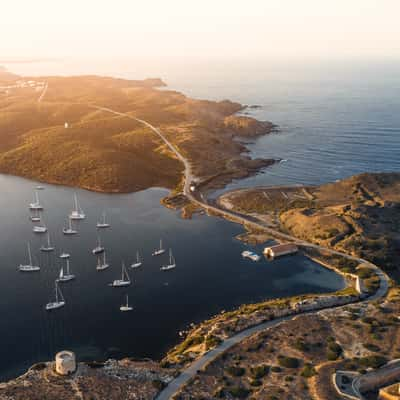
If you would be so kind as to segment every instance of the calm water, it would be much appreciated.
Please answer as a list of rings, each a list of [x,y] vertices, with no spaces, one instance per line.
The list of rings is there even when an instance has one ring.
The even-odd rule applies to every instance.
[[[271,263],[264,261],[256,264],[241,259],[240,253],[246,246],[232,237],[242,231],[240,227],[220,219],[202,216],[189,220],[182,220],[177,213],[160,206],[159,200],[167,192],[162,189],[153,189],[130,195],[104,195],[78,190],[80,202],[88,218],[79,223],[80,236],[63,237],[62,227],[72,206],[73,189],[48,185],[40,194],[45,207],[44,220],[58,249],[71,252],[71,267],[78,279],[61,285],[67,306],[49,314],[43,307],[52,298],[54,281],[60,270],[60,261],[55,254],[42,254],[38,250],[44,237],[33,234],[27,206],[33,195],[34,182],[0,175],[2,230],[0,245],[0,313],[2,320],[0,327],[0,376],[4,379],[21,373],[34,362],[51,358],[57,350],[68,348],[76,350],[80,358],[99,359],[110,356],[158,357],[178,340],[178,331],[187,327],[190,322],[202,320],[221,310],[271,297],[285,296],[289,294],[335,290],[343,286],[342,278],[299,255]],[[96,258],[90,253],[96,242],[96,223],[104,209],[113,228],[101,232],[111,267],[103,272],[96,272]],[[121,259],[131,264],[137,249],[141,250],[145,262],[141,269],[129,272],[135,283],[127,289],[110,288],[107,284],[121,275]],[[161,236],[166,246],[173,248],[179,266],[172,272],[160,272],[159,267],[168,257],[150,257]],[[42,267],[41,273],[24,274],[17,271],[16,266],[27,261],[26,244],[30,240],[34,255]],[[121,314],[119,307],[124,301],[125,293],[129,293],[134,312]]]
[[[25,243],[30,240],[34,249],[40,247],[40,239],[32,234],[26,205],[31,199],[35,183],[11,177],[0,176],[2,230],[0,248],[0,312],[3,318],[0,327],[1,358],[0,363],[0,376],[4,379],[18,374],[34,362],[51,358],[58,349],[67,348],[75,349],[81,358],[97,359],[113,355],[130,355],[156,358],[178,340],[177,332],[192,322],[201,320],[223,309],[231,308],[242,303],[291,294],[335,290],[343,285],[341,278],[300,256],[256,264],[240,259],[240,253],[246,246],[232,238],[242,230],[230,222],[201,215],[190,221],[181,220],[176,212],[160,207],[159,200],[166,191],[154,189],[130,195],[102,195],[78,190],[81,203],[88,216],[87,220],[80,224],[80,237],[62,238],[61,230],[64,219],[71,207],[73,191],[66,188],[49,186],[41,193],[46,210],[45,218],[56,243],[72,253],[71,266],[78,279],[62,287],[68,306],[49,315],[43,308],[51,296],[53,283],[59,269],[58,259],[34,253],[39,257],[43,267],[40,274],[24,275],[16,271],[16,266],[25,260]],[[261,138],[249,146],[252,156],[282,158],[288,161],[266,169],[263,174],[231,184],[228,189],[257,184],[320,184],[365,171],[400,171],[400,69],[398,64],[356,64],[336,65],[325,64],[309,66],[259,64],[245,65],[210,65],[163,72],[164,64],[153,65],[153,69],[142,75],[132,67],[134,63],[117,64],[124,70],[98,69],[101,63],[81,68],[75,64],[74,73],[87,72],[136,78],[147,75],[163,77],[172,87],[199,98],[219,99],[228,98],[247,104],[259,104],[261,108],[250,112],[257,118],[269,120],[279,125],[280,133]],[[102,273],[96,273],[94,257],[89,253],[96,240],[95,222],[105,208],[113,228],[103,234],[112,268]],[[144,268],[131,274],[136,283],[127,290],[110,289],[107,284],[119,276],[121,259],[131,262],[138,247],[144,255]],[[179,267],[171,273],[160,273],[159,268],[160,260],[149,256],[161,236],[174,250]],[[128,290],[134,309],[133,313],[121,314],[118,309]],[[43,74],[56,70],[55,64],[42,69],[38,65],[34,73]],[[59,64],[57,73],[71,73],[71,66],[66,70]]]

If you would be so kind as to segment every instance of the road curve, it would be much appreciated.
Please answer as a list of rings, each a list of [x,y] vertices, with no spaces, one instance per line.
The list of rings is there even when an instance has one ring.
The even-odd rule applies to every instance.
[[[161,138],[168,147],[184,165],[185,169],[184,176],[184,186],[183,193],[193,203],[209,212],[248,226],[265,231],[275,237],[291,241],[302,247],[318,249],[334,255],[339,255],[366,265],[375,271],[380,280],[380,284],[379,288],[373,296],[359,300],[363,302],[376,300],[385,296],[389,287],[389,278],[379,267],[364,259],[317,245],[280,232],[265,225],[260,222],[253,221],[242,215],[222,209],[209,204],[203,200],[201,195],[198,199],[190,189],[190,185],[194,178],[191,169],[190,163],[168,139],[164,136],[160,130],[146,121],[126,113],[119,112],[106,107],[92,106],[93,108],[129,118],[143,124],[149,128]],[[283,322],[294,318],[299,315],[310,314],[322,310],[318,310],[313,312],[305,312],[275,319],[255,326],[247,329],[225,340],[212,350],[206,353],[179,374],[180,375],[171,381],[166,388],[161,391],[156,398],[158,400],[165,400],[172,399],[187,382],[196,375],[198,370],[204,367],[229,348],[256,333],[275,326]]]

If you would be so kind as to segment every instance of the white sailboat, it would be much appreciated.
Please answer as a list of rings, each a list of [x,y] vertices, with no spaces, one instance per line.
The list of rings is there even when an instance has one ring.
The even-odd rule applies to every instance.
[[[104,250],[103,255],[103,257],[99,256],[98,256],[96,269],[97,271],[101,271],[106,269],[109,268],[110,265],[106,262],[106,253]]]
[[[176,266],[176,262],[174,257],[172,253],[172,251],[170,248],[169,253],[169,263],[160,267],[160,270],[165,271],[167,271],[175,268]]]
[[[102,228],[106,228],[110,227],[110,224],[108,223],[106,223],[106,213],[104,212],[103,211],[102,218],[101,222],[98,222],[97,224],[97,228],[101,229]]]
[[[64,259],[66,259],[70,258],[70,254],[66,252],[63,251],[59,256],[59,258]]]
[[[40,249],[43,252],[51,252],[55,250],[55,247],[51,245],[50,238],[50,236],[48,232],[47,233],[47,245],[42,245]]]
[[[29,204],[29,209],[32,210],[42,210],[43,208],[43,207],[40,203],[39,196],[37,191],[35,191],[35,197],[34,202]]]
[[[159,248],[153,251],[152,256],[157,256],[162,254],[165,253],[165,250],[162,245],[162,239],[160,239],[160,243]]]
[[[105,250],[103,246],[101,245],[101,241],[100,236],[98,236],[97,241],[97,245],[92,251],[92,252],[94,255],[103,253]]]
[[[131,265],[131,268],[139,268],[142,264],[142,262],[140,258],[139,252],[137,250],[136,257],[136,262]]]
[[[48,311],[55,309],[57,309],[62,307],[66,304],[65,301],[65,300],[59,287],[57,281],[55,281],[55,301],[47,303],[45,308]]]
[[[125,266],[124,261],[122,264],[122,272],[121,279],[115,280],[109,285],[113,287],[118,287],[129,286],[131,283],[131,281]]]
[[[74,195],[74,208],[71,213],[70,215],[70,219],[75,220],[82,220],[86,217],[83,211],[79,205],[76,193]]]
[[[32,262],[32,260],[30,244],[28,242],[28,250],[29,264],[25,265],[22,265],[22,264],[18,267],[19,271],[24,272],[33,272],[40,271],[40,267],[38,266],[34,266]]]
[[[32,222],[40,222],[41,220],[40,214],[40,210],[32,210],[34,211],[31,216],[30,218]]]
[[[44,223],[43,220],[40,225],[35,225],[33,228],[33,232],[39,234],[43,234],[47,232],[47,228]]]
[[[45,188],[43,186],[39,185],[37,187],[36,185],[36,190],[44,190]]]
[[[78,231],[77,230],[73,228],[71,219],[69,217],[68,220],[68,227],[64,227],[63,229],[63,233],[66,235],[74,235],[78,233]]]
[[[120,307],[120,311],[123,312],[132,311],[133,309],[130,305],[129,307],[128,296],[127,294],[126,297],[126,303],[125,305],[121,305]]]
[[[75,279],[75,275],[71,274],[70,271],[70,266],[69,259],[66,259],[66,270],[64,273],[64,269],[62,266],[60,272],[59,277],[57,280],[57,282],[67,282],[72,280]]]

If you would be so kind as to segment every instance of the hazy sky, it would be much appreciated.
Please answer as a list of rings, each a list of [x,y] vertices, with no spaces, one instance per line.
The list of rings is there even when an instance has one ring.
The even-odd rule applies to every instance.
[[[238,57],[266,58],[291,57],[304,58],[315,57],[330,58],[351,57],[400,58],[400,0],[144,0],[3,0],[1,7],[0,40],[0,59],[34,57],[122,57],[126,56],[143,57],[169,57],[194,58],[221,57],[227,58]]]

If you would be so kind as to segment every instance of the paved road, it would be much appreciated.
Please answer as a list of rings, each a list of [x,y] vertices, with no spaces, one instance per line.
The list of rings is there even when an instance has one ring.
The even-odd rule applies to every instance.
[[[41,94],[38,99],[38,102],[41,102],[45,95],[47,91],[48,87],[48,83],[46,82],[45,86]]]
[[[386,295],[389,287],[389,277],[375,265],[363,259],[301,240],[293,236],[285,234],[269,227],[260,222],[249,220],[246,216],[219,208],[215,206],[208,204],[198,192],[191,192],[190,187],[191,183],[194,179],[189,162],[179,151],[162,133],[158,128],[143,120],[126,113],[122,113],[105,107],[93,106],[94,108],[132,119],[143,124],[149,128],[161,138],[169,148],[184,165],[185,169],[184,186],[183,192],[190,201],[209,212],[248,226],[262,230],[276,237],[294,242],[300,246],[322,250],[334,255],[339,255],[351,260],[354,260],[364,264],[375,270],[380,279],[380,287],[374,295],[360,301],[370,301],[378,299]],[[229,348],[256,333],[275,326],[285,321],[292,319],[300,314],[275,319],[245,330],[225,340],[215,348],[205,354],[180,373],[179,376],[170,382],[168,386],[157,396],[156,400],[166,400],[170,399],[192,378],[196,375],[197,371],[216,359],[221,354]],[[310,314],[310,312],[304,312],[303,314]]]

